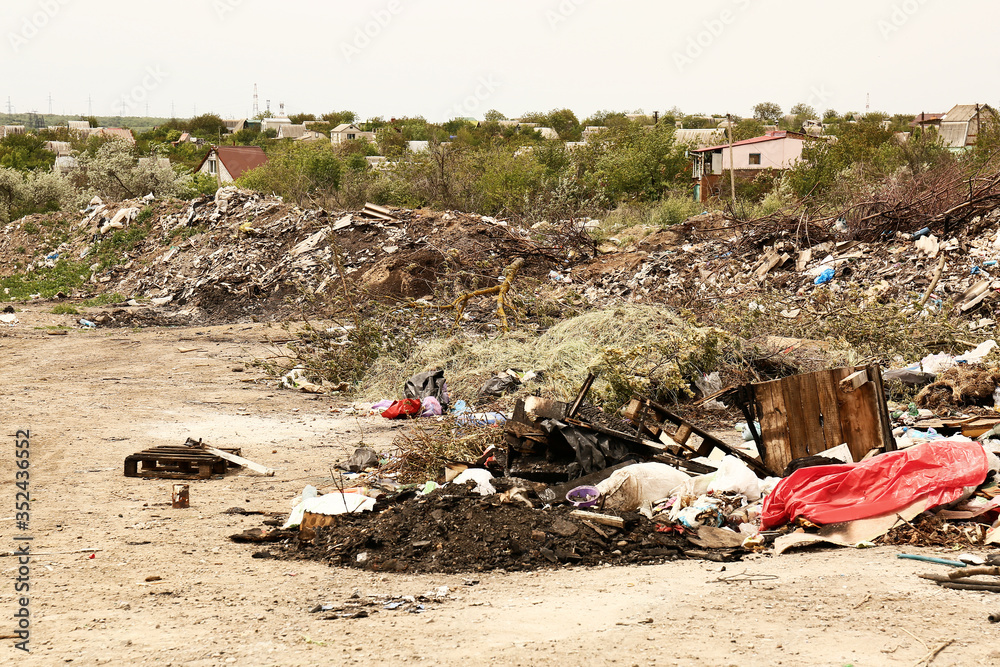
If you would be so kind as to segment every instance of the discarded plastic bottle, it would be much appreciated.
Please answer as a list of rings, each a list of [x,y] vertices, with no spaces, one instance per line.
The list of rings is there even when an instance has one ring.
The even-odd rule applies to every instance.
[[[832,268],[826,268],[815,280],[813,285],[820,285],[828,283],[832,281],[835,275],[835,270]]]
[[[916,240],[924,236],[927,236],[930,232],[930,228],[926,227],[919,230],[911,235],[911,240]]]
[[[79,324],[85,328],[96,328],[96,324],[95,323],[85,319],[80,319]]]
[[[919,412],[918,408],[916,404],[911,402],[908,406],[908,414],[914,417],[919,416]]]

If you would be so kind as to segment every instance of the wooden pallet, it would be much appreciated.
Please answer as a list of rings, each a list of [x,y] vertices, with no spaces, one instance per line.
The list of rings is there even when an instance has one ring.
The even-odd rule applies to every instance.
[[[208,479],[214,474],[224,474],[231,464],[224,459],[195,448],[184,446],[161,446],[142,451],[126,457],[124,464],[124,476],[129,477],[148,477],[174,479]],[[237,448],[222,450],[239,456],[241,450]]]

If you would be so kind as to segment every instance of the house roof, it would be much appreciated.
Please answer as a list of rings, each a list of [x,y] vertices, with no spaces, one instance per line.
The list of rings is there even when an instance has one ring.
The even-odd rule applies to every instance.
[[[307,128],[303,125],[298,125],[292,124],[290,125],[283,125],[279,128],[278,133],[279,138],[299,138],[304,136]]]
[[[941,120],[945,114],[941,113],[921,113],[916,116],[914,120],[909,125],[912,127],[923,124],[932,123]]]
[[[965,104],[967,105],[957,105],[947,112],[941,120],[944,122],[967,122],[975,118],[978,113],[982,113],[987,111],[992,112],[992,109],[987,105]]]
[[[332,130],[332,132],[341,133],[346,131],[351,128],[353,128],[358,131],[362,131],[358,128],[352,123],[347,123],[339,125]]]
[[[101,136],[106,136],[121,139],[129,143],[135,144],[134,135],[130,129],[118,128],[100,128],[97,133]]]
[[[681,128],[675,130],[674,136],[676,143],[687,144],[692,144],[698,147],[703,147],[707,144],[712,144],[725,138],[725,131],[716,128],[704,129],[687,129]]]
[[[800,133],[782,130],[769,132],[765,135],[732,143],[733,147],[755,144],[778,140],[787,139],[785,138],[805,140],[808,136]],[[691,152],[705,152],[721,150],[729,147],[729,143],[690,151]]]
[[[269,161],[262,148],[255,146],[219,146],[212,149],[199,165],[197,171],[199,171],[212,154],[217,154],[219,159],[233,178],[238,178],[246,172],[262,165]]]

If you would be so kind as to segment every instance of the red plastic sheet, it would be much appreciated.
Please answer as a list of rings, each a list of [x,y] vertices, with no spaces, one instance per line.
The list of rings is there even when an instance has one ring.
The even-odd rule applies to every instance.
[[[770,529],[783,525],[799,517],[821,525],[857,520],[897,511],[924,497],[928,500],[927,507],[931,508],[955,501],[962,495],[963,487],[977,486],[983,482],[988,471],[987,458],[982,445],[974,443],[942,441],[930,442],[900,451],[887,453],[856,464],[821,466],[800,469],[781,481],[765,499],[762,514],[762,528]]]

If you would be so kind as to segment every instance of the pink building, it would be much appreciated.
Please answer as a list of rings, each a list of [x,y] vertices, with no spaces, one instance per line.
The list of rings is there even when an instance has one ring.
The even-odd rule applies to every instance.
[[[719,181],[724,172],[729,171],[734,163],[737,178],[751,178],[763,170],[784,170],[790,168],[800,161],[804,144],[810,137],[800,133],[779,130],[769,132],[762,136],[733,143],[731,152],[728,144],[719,145],[690,151],[693,158],[693,177],[695,181],[695,198],[700,201],[705,201],[713,195],[718,195]]]

